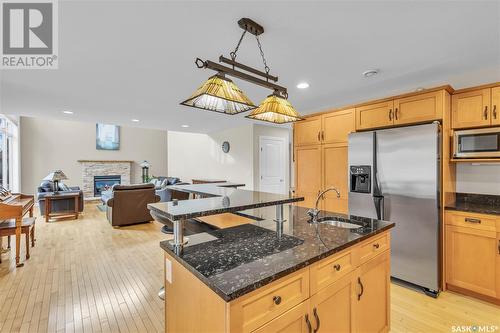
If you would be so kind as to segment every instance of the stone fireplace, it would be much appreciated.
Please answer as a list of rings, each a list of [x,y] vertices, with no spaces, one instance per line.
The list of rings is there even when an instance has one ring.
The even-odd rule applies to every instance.
[[[129,185],[131,176],[131,165],[134,161],[103,160],[81,160],[77,161],[82,164],[82,181],[84,198],[89,199],[100,197],[100,191],[96,192],[95,190],[96,180],[101,181],[97,184],[102,191],[104,187],[109,186],[118,182],[124,185]]]

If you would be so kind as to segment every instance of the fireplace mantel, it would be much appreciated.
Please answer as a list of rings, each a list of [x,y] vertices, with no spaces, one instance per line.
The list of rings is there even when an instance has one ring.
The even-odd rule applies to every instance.
[[[77,160],[77,162],[82,163],[97,163],[95,162],[102,163],[134,163],[134,161],[130,160]]]
[[[121,184],[126,185],[130,185],[131,171],[133,161],[125,160],[78,160],[82,166],[82,179],[84,198],[89,199],[94,199],[94,176],[102,176],[117,175],[121,176]]]

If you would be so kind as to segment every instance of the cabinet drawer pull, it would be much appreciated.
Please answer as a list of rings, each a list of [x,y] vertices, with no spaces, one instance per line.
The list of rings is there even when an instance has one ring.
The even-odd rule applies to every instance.
[[[305,314],[305,319],[308,329],[308,333],[312,333],[312,328],[311,323],[310,323],[308,314]]]
[[[316,327],[313,332],[315,333],[318,332],[318,331],[320,327],[320,322],[319,315],[318,317],[316,306],[313,310],[313,312],[316,322]]]
[[[277,305],[279,305],[280,304],[282,300],[280,296],[273,296],[273,302]]]
[[[395,120],[398,120],[398,108],[395,108]]]
[[[389,109],[389,119],[391,122],[393,118],[392,109]]]
[[[466,218],[464,219],[465,221],[466,222],[480,224],[481,222],[481,220],[476,218]]]
[[[495,104],[493,107],[492,113],[493,115],[493,119],[497,119],[497,113],[496,109],[497,107]]]
[[[364,291],[364,287],[361,281],[360,277],[358,277],[358,283],[361,289],[359,294],[357,295],[358,301],[360,300],[362,295],[363,295]]]
[[[378,249],[380,247],[379,243],[375,243],[374,245],[373,243],[373,247],[376,249]]]
[[[340,271],[341,267],[341,265],[340,264],[336,264],[333,266],[336,271]]]
[[[488,106],[485,106],[484,111],[484,119],[487,120],[488,118]]]

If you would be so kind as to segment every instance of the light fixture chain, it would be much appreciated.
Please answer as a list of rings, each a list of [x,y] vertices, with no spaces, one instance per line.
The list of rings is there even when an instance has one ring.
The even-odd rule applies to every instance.
[[[257,34],[256,37],[257,42],[260,52],[264,65],[265,71],[268,75],[270,71],[270,69],[267,64],[265,56],[258,36]]]
[[[233,61],[235,61],[237,54],[237,52],[244,37],[247,31],[245,30],[244,30],[238,42],[236,47],[233,52],[230,53],[230,55]]]

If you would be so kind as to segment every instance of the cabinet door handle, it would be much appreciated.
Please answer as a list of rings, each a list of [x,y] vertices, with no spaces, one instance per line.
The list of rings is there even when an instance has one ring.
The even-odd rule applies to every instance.
[[[376,249],[378,249],[380,247],[379,243],[375,243],[374,245],[373,243],[373,247]]]
[[[395,108],[395,120],[398,120],[398,108]]]
[[[500,239],[498,242],[498,253],[500,256]]]
[[[340,271],[341,267],[341,265],[340,264],[336,264],[333,266],[336,271]]]
[[[319,131],[317,137],[319,142],[320,140],[321,142],[321,131]]]
[[[324,131],[322,131],[321,134],[322,141],[324,141],[325,140]]]
[[[493,116],[493,119],[497,119],[497,114],[496,107],[498,106],[494,105],[493,108],[492,112]]]
[[[273,302],[277,305],[279,305],[280,304],[282,300],[280,296],[273,296]]]
[[[305,320],[308,328],[308,332],[311,333],[312,333],[312,328],[311,323],[310,323],[308,314],[305,314]]]
[[[389,109],[389,120],[392,121],[393,117],[392,109]]]
[[[359,284],[361,289],[359,294],[357,295],[358,301],[360,300],[362,295],[363,295],[364,291],[364,287],[361,281],[361,279],[362,278],[358,277],[358,284]]]
[[[465,221],[466,222],[480,224],[481,222],[481,220],[476,218],[466,218],[464,219]]]
[[[484,119],[487,120],[488,118],[488,106],[485,106],[484,113]]]
[[[316,306],[313,310],[313,312],[316,322],[316,327],[313,332],[315,333],[318,332],[318,331],[320,327],[320,322],[319,315],[318,317]]]

